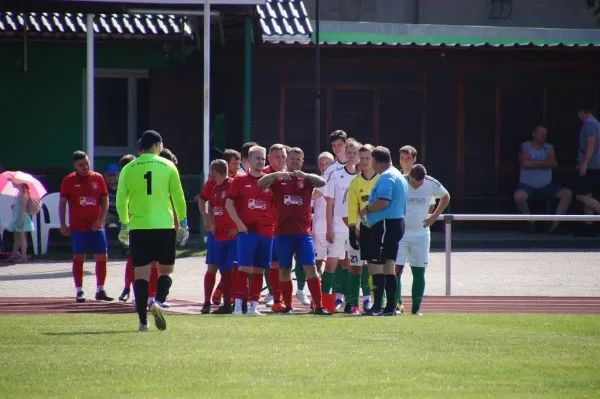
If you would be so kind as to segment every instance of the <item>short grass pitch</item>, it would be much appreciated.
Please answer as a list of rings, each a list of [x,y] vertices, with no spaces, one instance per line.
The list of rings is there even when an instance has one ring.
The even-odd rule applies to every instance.
[[[2,368],[1,398],[61,397],[210,398],[279,398],[334,397],[385,398],[406,397],[429,398],[535,397],[539,398],[600,397],[600,316],[582,316],[482,314],[428,314],[422,317],[369,318],[363,317],[266,316],[261,318],[204,316],[168,316],[168,331],[136,333],[137,321],[135,315],[74,315],[0,316],[0,364]]]

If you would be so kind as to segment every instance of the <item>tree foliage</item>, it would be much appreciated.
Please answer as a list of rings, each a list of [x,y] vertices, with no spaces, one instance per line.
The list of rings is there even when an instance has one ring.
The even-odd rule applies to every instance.
[[[595,16],[600,16],[600,0],[586,0],[586,2],[588,9],[592,10]]]

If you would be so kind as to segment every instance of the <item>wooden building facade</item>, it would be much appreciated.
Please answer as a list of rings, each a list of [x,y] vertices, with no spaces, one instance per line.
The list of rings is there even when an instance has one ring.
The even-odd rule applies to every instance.
[[[440,179],[453,193],[454,203],[467,208],[478,207],[479,198],[510,198],[518,181],[518,149],[520,143],[530,138],[535,124],[546,123],[549,130],[548,141],[555,146],[559,164],[556,179],[567,185],[575,163],[580,122],[575,111],[578,103],[585,102],[600,107],[600,77],[596,71],[600,61],[600,52],[592,48],[483,48],[355,46],[323,46],[321,50],[321,122],[320,151],[330,150],[326,137],[332,130],[342,129],[357,140],[390,148],[397,162],[399,148],[409,143],[419,151],[419,161],[425,164],[430,174]],[[252,138],[265,145],[278,141],[305,149],[307,166],[314,168],[316,152],[314,90],[314,46],[268,45],[257,49],[254,57]]]

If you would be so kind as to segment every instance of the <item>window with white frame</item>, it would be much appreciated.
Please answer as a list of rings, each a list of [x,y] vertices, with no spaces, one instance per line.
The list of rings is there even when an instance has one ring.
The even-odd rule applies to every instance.
[[[95,93],[94,100],[95,104],[94,139],[95,154],[101,156],[120,156],[134,151],[136,142],[141,133],[149,128],[149,116],[150,100],[148,71],[144,70],[112,69],[95,69]],[[84,145],[86,140],[85,129],[86,124],[85,109],[86,90],[85,79],[86,72],[84,69],[84,119]]]

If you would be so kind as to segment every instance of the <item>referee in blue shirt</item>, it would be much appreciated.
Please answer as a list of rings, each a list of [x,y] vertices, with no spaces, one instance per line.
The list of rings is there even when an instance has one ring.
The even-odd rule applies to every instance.
[[[368,268],[372,276],[374,289],[374,305],[367,315],[372,316],[396,316],[395,296],[398,287],[395,275],[395,263],[400,241],[404,233],[404,218],[406,210],[407,194],[407,181],[400,171],[393,166],[390,151],[387,147],[378,146],[372,152],[372,158],[373,168],[380,176],[371,191],[368,205],[360,211],[360,215],[366,225],[370,227],[371,246],[374,252]],[[382,309],[382,300],[384,289],[388,299],[385,309]]]

